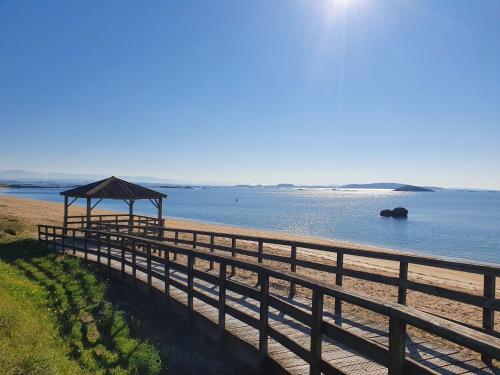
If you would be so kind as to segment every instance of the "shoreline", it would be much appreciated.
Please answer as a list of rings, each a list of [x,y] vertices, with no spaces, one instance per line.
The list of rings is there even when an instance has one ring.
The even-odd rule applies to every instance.
[[[44,224],[61,226],[63,218],[63,203],[58,203],[0,195],[0,217],[17,218],[32,226],[29,234],[36,239],[35,224]],[[427,266],[410,264],[408,268],[408,280],[442,288],[453,291],[460,291],[479,296],[483,295],[484,281],[482,275]],[[482,309],[475,306],[419,292],[407,290],[407,305],[419,310],[457,321],[461,321],[477,327],[482,325]],[[167,226],[184,229],[213,232],[222,232],[239,235],[247,235],[255,237],[270,236],[276,238],[290,240],[306,240],[313,243],[332,245],[341,245],[345,247],[345,243],[275,232],[196,222],[165,217]],[[355,271],[362,271],[382,276],[398,277],[399,273],[399,262],[351,255],[344,255],[344,266]],[[366,296],[396,302],[399,287],[345,276],[343,286],[348,290],[353,290]],[[336,254],[318,250],[312,250],[297,248],[297,257],[303,260],[336,266]],[[321,271],[313,271],[299,266],[296,271],[298,275],[308,276],[328,284],[335,284],[335,274]],[[265,250],[273,254],[290,256],[290,249],[279,245],[267,245]],[[69,215],[85,215],[85,208],[77,206],[70,206]],[[270,261],[269,265],[288,272],[290,266]],[[374,247],[358,245],[349,248],[377,251],[382,249]],[[354,306],[346,305],[346,311],[364,314],[363,310],[358,309]],[[117,215],[116,211],[95,209],[95,214],[110,214]],[[241,241],[242,248],[254,248],[253,244]],[[496,282],[496,295],[500,295],[500,282]],[[500,320],[494,324],[496,330],[500,329]]]
[[[166,216],[165,221],[167,226],[183,229],[218,232],[259,237],[270,237],[279,239],[299,241],[365,250],[397,253],[416,254],[411,252],[384,248],[380,247],[342,241],[297,235],[281,232],[207,223],[175,218]],[[62,225],[63,207],[62,203],[0,195],[0,214],[5,214],[9,216],[17,216],[24,219],[33,224],[45,224]],[[481,293],[483,286],[483,279],[481,275],[450,270],[440,269],[436,274],[436,268],[418,265],[410,265],[409,272],[410,277],[419,281],[427,281],[434,284],[445,285],[449,287],[470,290]],[[359,268],[371,272],[397,275],[399,271],[399,266],[397,262],[357,256],[347,255],[344,260],[345,264],[355,268]],[[300,249],[300,255],[321,261],[336,262],[336,255],[312,250]],[[85,208],[79,206],[70,206],[69,215],[85,215]],[[95,209],[94,214],[116,214],[121,212],[99,209]],[[500,284],[496,289],[500,291]],[[284,250],[277,248],[278,252]]]
[[[164,218],[166,223],[173,223],[172,227],[182,229],[194,229],[226,233],[259,237],[267,237],[279,239],[288,240],[340,247],[351,249],[358,249],[379,252],[386,252],[398,254],[404,254],[427,257],[435,257],[446,260],[455,261],[460,261],[486,265],[496,263],[482,260],[441,255],[436,255],[429,251],[423,251],[416,249],[406,249],[387,247],[380,245],[310,235],[297,234],[278,230],[267,229],[256,227],[247,227],[215,222],[206,221],[167,215]],[[25,201],[42,202],[61,206],[61,216],[57,223],[62,224],[62,203],[31,198],[23,198],[16,196],[4,195],[0,194],[0,199],[5,198]],[[74,215],[74,210],[79,215],[85,215],[85,206],[77,203],[69,207],[69,214]],[[124,211],[117,211],[109,209],[101,209],[97,208],[92,211],[96,214],[112,214],[129,215]],[[137,211],[135,214],[148,216],[148,214]],[[0,192],[1,192],[3,186],[0,186]]]

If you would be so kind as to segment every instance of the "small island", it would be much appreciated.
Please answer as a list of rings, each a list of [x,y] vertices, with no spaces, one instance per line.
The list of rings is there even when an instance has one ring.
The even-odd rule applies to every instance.
[[[427,188],[418,186],[410,185],[405,185],[398,188],[394,189],[394,191],[407,192],[434,192],[434,190]]]

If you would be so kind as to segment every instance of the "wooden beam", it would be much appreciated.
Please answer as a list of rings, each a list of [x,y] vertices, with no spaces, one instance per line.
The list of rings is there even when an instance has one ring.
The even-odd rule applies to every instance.
[[[68,206],[69,208],[68,201],[68,197],[66,196],[64,196],[64,203],[63,226],[66,228],[68,224]]]
[[[133,232],[132,231],[133,219],[133,209],[134,203],[135,201],[131,199],[129,202],[129,233]]]
[[[487,331],[495,331],[495,310],[493,309],[483,308],[483,328]],[[495,299],[496,279],[494,276],[484,275],[484,297]],[[492,363],[492,357],[482,354],[481,358],[486,364],[491,365]]]
[[[315,289],[313,289],[312,300],[312,320],[311,324],[310,349],[311,358],[310,367],[310,375],[318,375],[321,373],[320,369],[322,349],[322,333],[323,309],[323,303],[324,301],[323,294]]]
[[[100,198],[91,208],[92,209],[94,209],[103,199],[104,198]]]
[[[68,207],[72,205],[78,198],[79,197],[74,197],[68,205]]]
[[[268,355],[268,334],[269,326],[268,322],[269,314],[269,279],[268,275],[263,274],[265,275],[261,275],[261,282],[260,305],[259,334],[259,368],[263,373],[265,361]]]
[[[398,285],[399,283],[398,290],[398,303],[401,304],[406,304],[407,289],[408,269],[408,263],[405,261],[401,261],[400,264],[399,276]]]
[[[87,198],[86,212],[87,224],[87,228],[91,229],[90,228],[91,224],[91,209],[92,211],[91,204],[91,198]]]
[[[164,226],[162,225],[163,215],[163,202],[162,198],[159,198],[158,203],[158,226],[160,227]],[[164,232],[160,231],[161,236],[164,234],[162,233]]]
[[[388,371],[389,375],[402,375],[404,367],[405,359],[405,349],[406,329],[406,325],[403,320],[402,320],[397,317],[391,316],[389,323],[389,366]]]

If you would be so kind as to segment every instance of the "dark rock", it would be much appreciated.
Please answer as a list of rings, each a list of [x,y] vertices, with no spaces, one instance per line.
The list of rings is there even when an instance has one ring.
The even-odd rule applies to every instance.
[[[385,217],[392,217],[393,213],[393,211],[389,209],[385,209],[381,211],[380,212],[380,216]]]
[[[407,218],[408,216],[408,210],[402,207],[399,207],[392,210],[392,217],[397,218]]]

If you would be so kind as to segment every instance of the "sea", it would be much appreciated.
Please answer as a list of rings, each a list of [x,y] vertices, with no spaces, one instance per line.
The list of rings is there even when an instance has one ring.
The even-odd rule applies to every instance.
[[[182,219],[283,232],[294,234],[366,244],[436,256],[500,263],[500,191],[472,191],[447,190],[432,192],[400,192],[377,189],[352,189],[273,187],[266,188],[238,187],[200,187],[196,188],[155,188],[169,195],[164,202],[164,215]],[[62,202],[59,188],[10,188],[0,190],[0,194],[5,195],[56,202]],[[405,207],[409,212],[408,219],[381,218],[378,213],[384,208]],[[156,208],[148,201],[136,201],[135,213],[156,216]],[[126,212],[127,207],[123,201],[101,201],[99,208]],[[84,205],[84,199],[74,203]]]

